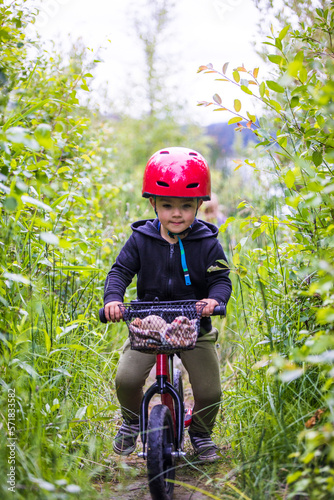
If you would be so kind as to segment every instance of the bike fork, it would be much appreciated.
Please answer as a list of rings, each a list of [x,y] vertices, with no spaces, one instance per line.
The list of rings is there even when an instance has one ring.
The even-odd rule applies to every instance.
[[[146,449],[148,418],[148,409],[150,401],[155,394],[161,394],[162,402],[164,404],[170,409],[175,428],[176,450],[175,455],[180,456],[184,454],[181,449],[184,429],[184,404],[179,394],[172,384],[168,381],[169,375],[168,356],[163,354],[157,354],[156,378],[156,382],[150,386],[144,395],[141,403],[140,416],[140,430],[143,447],[143,452],[139,453],[142,458],[146,458]]]

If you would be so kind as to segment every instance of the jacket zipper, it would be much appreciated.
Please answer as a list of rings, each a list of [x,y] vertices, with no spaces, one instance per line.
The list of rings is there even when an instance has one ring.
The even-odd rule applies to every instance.
[[[174,244],[170,244],[169,259],[169,269],[168,288],[168,297],[172,299],[172,288],[173,282],[172,273],[173,267],[174,249]]]

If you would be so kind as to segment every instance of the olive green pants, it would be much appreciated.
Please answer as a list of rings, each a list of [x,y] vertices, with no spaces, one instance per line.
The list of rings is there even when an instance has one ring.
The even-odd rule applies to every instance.
[[[221,389],[219,367],[219,362],[215,345],[218,334],[217,328],[213,328],[212,330],[199,338],[194,349],[181,352],[181,360],[188,373],[194,397],[193,419],[189,430],[193,433],[211,433],[219,408],[221,396]],[[143,394],[143,387],[150,372],[155,363],[156,358],[154,354],[149,354],[131,350],[129,340],[127,340],[123,349],[116,376],[116,386],[117,394],[121,407],[123,417],[127,420],[133,420],[138,418],[140,410],[140,405]]]

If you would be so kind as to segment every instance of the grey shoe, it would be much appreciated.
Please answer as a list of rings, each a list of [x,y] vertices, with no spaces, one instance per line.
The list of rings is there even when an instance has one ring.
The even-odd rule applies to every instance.
[[[114,439],[113,448],[114,452],[120,455],[129,455],[134,451],[136,447],[136,443],[139,433],[139,423],[128,423],[124,421],[118,431]]]
[[[220,451],[219,450],[212,440],[209,433],[197,433],[193,434],[189,432],[190,439],[195,453],[198,459],[202,461],[212,462],[217,460],[222,457],[216,453]]]

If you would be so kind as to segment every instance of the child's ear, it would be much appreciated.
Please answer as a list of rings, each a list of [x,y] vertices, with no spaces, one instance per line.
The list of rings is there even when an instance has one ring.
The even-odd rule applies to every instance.
[[[203,199],[199,199],[201,200],[198,200],[198,204],[197,208],[199,209],[203,203]]]
[[[149,200],[150,203],[153,209],[155,210],[156,206],[155,200],[154,197],[150,197]]]

